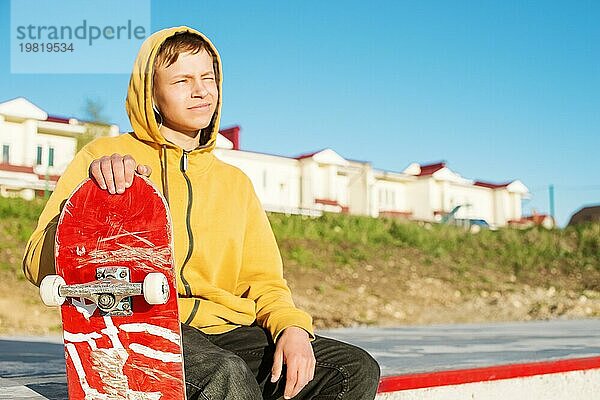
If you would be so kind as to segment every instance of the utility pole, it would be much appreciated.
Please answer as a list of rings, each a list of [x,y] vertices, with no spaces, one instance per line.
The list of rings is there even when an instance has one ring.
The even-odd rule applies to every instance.
[[[554,194],[554,186],[555,185],[551,184],[549,186],[549,196],[550,214],[554,221],[555,219],[555,213]]]

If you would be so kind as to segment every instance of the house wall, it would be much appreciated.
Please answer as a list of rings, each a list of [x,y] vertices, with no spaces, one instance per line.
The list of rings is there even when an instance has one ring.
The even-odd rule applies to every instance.
[[[451,184],[448,187],[448,194],[449,202],[453,208],[458,205],[464,205],[457,212],[455,216],[462,219],[475,218],[484,219],[489,222],[494,219],[493,198],[493,193],[491,189],[475,186],[471,186]]]
[[[352,167],[347,170],[347,195],[349,211],[350,214],[361,215],[369,215],[369,204],[367,196],[368,188],[369,167],[367,165],[353,164]]]
[[[407,209],[413,212],[412,218],[418,220],[433,221],[434,218],[431,193],[433,184],[432,184],[431,179],[417,179],[417,180],[407,185],[406,192]]]
[[[336,168],[335,180],[336,190],[336,195],[335,200],[339,202],[343,206],[348,206],[349,202],[349,194],[348,189],[349,181],[349,177],[341,172]]]
[[[38,133],[34,137],[33,142],[28,145],[28,165],[35,165],[37,154],[37,146],[42,146],[42,164],[35,167],[36,172],[45,173],[46,167],[48,165],[49,149],[54,147],[54,166],[48,168],[49,173],[53,175],[61,175],[74,157],[77,149],[77,141],[74,137],[70,137]]]
[[[214,154],[223,161],[239,168],[249,177],[264,208],[268,210],[287,212],[297,208],[300,203],[300,172],[297,161],[287,158],[236,150],[215,149]]]
[[[376,187],[376,195],[374,200],[378,207],[378,211],[410,211],[408,206],[407,195],[407,184],[408,183],[382,180],[378,180],[375,185]]]
[[[33,124],[29,123],[28,124],[3,120],[0,123],[0,149],[5,145],[9,145],[9,158],[8,163],[15,165],[26,165],[25,148],[23,137],[26,132],[26,128],[31,129]],[[0,163],[5,160],[0,159]]]

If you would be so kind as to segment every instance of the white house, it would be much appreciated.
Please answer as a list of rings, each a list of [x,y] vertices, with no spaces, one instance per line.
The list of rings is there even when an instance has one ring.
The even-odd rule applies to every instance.
[[[77,136],[86,133],[86,126],[76,119],[51,116],[24,98],[20,97],[0,103],[0,144],[2,148],[2,157],[0,161],[0,195],[5,197],[12,196],[20,196],[27,199],[32,199],[36,193],[42,193],[46,190],[53,190],[55,183],[73,158],[77,149]],[[117,125],[112,125],[109,130],[113,136],[119,134]]]
[[[411,164],[403,172],[418,179],[415,183],[409,186],[407,196],[411,201],[410,207],[413,212],[413,218],[423,220],[440,220],[441,216],[460,206],[456,213],[456,218],[473,218],[484,219],[489,223],[501,227],[511,220],[520,220],[522,215],[521,204],[522,199],[529,196],[529,191],[521,182],[517,180],[500,184],[465,179],[455,172],[449,169],[444,162],[427,165]]]
[[[529,196],[529,190],[518,180],[497,184],[464,178],[448,168],[444,162],[426,165],[412,163],[402,172],[386,171],[373,168],[370,162],[346,159],[330,148],[293,157],[240,150],[239,142],[240,127],[236,126],[221,131],[223,145],[216,148],[215,155],[224,161],[242,169],[252,180],[265,209],[278,212],[316,214],[326,211],[374,216],[398,217],[416,220],[437,222],[445,215],[455,211],[454,217],[458,219],[483,219],[493,226],[505,226],[511,221],[517,221],[522,219],[521,200]]]
[[[250,177],[265,209],[269,211],[299,214],[318,215],[325,211],[361,215],[394,217],[434,222],[451,213],[458,219],[485,219],[490,225],[501,226],[522,219],[521,200],[529,196],[529,190],[518,180],[497,184],[464,178],[447,167],[445,162],[423,165],[412,163],[402,171],[387,171],[374,168],[370,162],[347,159],[329,148],[292,157],[242,150],[240,146],[240,126],[220,130],[214,154],[223,161],[239,167]],[[0,195],[6,196],[18,194],[29,199],[47,189],[52,190],[54,183],[74,156],[77,146],[77,136],[85,132],[85,125],[74,119],[52,117],[25,99],[19,98],[0,104],[0,141],[3,149],[0,167]],[[110,129],[112,135],[118,135],[118,127],[113,125]]]

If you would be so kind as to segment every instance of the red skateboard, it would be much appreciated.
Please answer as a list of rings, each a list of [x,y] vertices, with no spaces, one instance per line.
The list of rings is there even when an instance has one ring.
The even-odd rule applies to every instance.
[[[171,219],[164,198],[148,179],[136,174],[131,187],[122,194],[111,194],[101,189],[90,179],[83,180],[65,203],[57,226],[55,248],[56,274],[45,277],[40,286],[41,299],[48,305],[61,306],[69,399],[139,399],[184,400],[185,394],[181,334],[174,272]]]

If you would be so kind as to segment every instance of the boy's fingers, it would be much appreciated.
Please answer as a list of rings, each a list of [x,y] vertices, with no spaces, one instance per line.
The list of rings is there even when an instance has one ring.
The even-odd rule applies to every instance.
[[[283,359],[283,355],[281,351],[276,351],[274,355],[274,360],[272,368],[272,373],[271,382],[276,382],[280,378],[282,367]]]
[[[295,393],[296,386],[299,380],[299,371],[297,363],[287,363],[286,381],[284,393],[284,399],[290,399]]]
[[[108,191],[112,194],[116,194],[115,188],[111,162],[110,158],[104,156],[100,161],[100,170]]]
[[[147,165],[141,165],[141,164],[137,166],[137,172],[147,177],[148,177],[151,175],[152,171],[151,167]]]
[[[110,158],[112,166],[112,170],[116,191],[116,192],[120,194],[124,192],[125,188],[125,169],[123,159],[120,155],[115,153]]]
[[[314,357],[313,358],[310,363],[309,367],[309,371],[308,380],[309,382],[313,380],[314,378],[315,371],[316,365],[316,361]]]
[[[134,173],[137,171],[140,174],[149,177],[152,172],[151,166],[145,165],[136,165],[135,161],[131,155],[122,156],[116,153],[111,156],[105,156],[99,159],[92,161],[89,168],[89,174],[103,190],[107,190],[110,194],[122,193],[132,185]]]
[[[95,160],[90,164],[89,171],[90,177],[94,179],[101,189],[106,190],[107,188],[106,184],[101,171],[100,166],[100,160]]]
[[[134,172],[136,164],[136,163],[132,156],[126,154],[123,158],[124,171],[125,187],[128,188],[130,187],[133,181]]]
[[[291,393],[290,397],[294,397],[295,396],[303,389],[307,382],[306,378],[307,374],[305,367],[303,368],[298,368],[298,372],[296,384],[295,384],[290,393]]]

